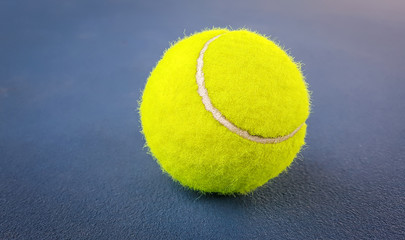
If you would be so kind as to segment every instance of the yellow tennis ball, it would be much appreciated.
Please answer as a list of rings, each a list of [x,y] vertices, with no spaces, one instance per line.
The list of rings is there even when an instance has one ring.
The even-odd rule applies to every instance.
[[[163,170],[183,185],[204,192],[215,192],[223,194],[247,193],[266,183],[270,179],[275,177],[290,165],[303,144],[306,132],[306,120],[309,114],[309,96],[299,64],[295,63],[291,57],[277,45],[262,35],[245,30],[211,29],[182,39],[168,49],[151,74],[145,87],[140,105],[140,113],[144,136],[152,154],[157,159]]]

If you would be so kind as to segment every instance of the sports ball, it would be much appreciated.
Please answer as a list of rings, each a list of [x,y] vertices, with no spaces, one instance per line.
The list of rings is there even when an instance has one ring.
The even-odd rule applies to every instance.
[[[139,111],[146,145],[163,170],[184,186],[202,192],[225,194],[247,194],[277,176],[290,165],[305,142],[306,124],[310,109],[310,98],[300,65],[277,44],[260,34],[247,30],[209,29],[181,39],[167,50],[149,76],[140,101]]]

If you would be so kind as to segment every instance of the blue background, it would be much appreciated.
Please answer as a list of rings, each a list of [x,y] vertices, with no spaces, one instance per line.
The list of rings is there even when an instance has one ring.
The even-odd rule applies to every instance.
[[[401,1],[320,1],[230,1],[10,1],[1,0],[0,5],[0,239],[267,239],[405,239],[405,3]],[[212,26],[237,28],[246,27],[270,36],[285,46],[296,59],[305,63],[304,72],[312,92],[312,113],[308,121],[307,145],[289,170],[248,196],[231,197],[204,195],[185,189],[162,173],[158,165],[143,147],[144,140],[140,130],[137,102],[149,74],[165,49],[178,38]]]

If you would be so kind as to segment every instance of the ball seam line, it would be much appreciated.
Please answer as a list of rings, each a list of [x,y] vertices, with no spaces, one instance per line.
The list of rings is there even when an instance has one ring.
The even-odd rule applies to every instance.
[[[208,48],[209,44],[224,34],[220,34],[210,39],[206,42],[201,50],[197,59],[197,65],[196,80],[198,87],[198,93],[206,110],[210,112],[217,121],[224,126],[229,130],[234,133],[248,140],[264,144],[274,144],[282,142],[294,136],[302,127],[306,123],[303,123],[299,126],[293,131],[287,135],[274,138],[268,138],[260,136],[254,135],[249,134],[248,131],[241,129],[228,120],[218,109],[214,107],[208,94],[208,91],[205,86],[205,81],[203,69],[204,62],[203,60],[205,52]]]

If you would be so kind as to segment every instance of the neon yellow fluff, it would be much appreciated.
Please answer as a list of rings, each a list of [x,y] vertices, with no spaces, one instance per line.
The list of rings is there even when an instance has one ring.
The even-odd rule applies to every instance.
[[[204,192],[215,192],[223,194],[247,193],[266,183],[269,179],[274,178],[290,165],[303,144],[306,132],[306,120],[309,114],[309,95],[299,65],[277,45],[263,36],[247,30],[213,29],[194,34],[179,41],[167,50],[151,74],[145,87],[140,105],[140,112],[143,131],[148,146],[152,154],[158,161],[162,169],[183,185]],[[197,60],[207,42],[216,37],[205,50],[202,68],[205,87],[212,105],[220,112],[221,116],[239,129],[259,138],[278,138],[288,135],[297,130],[292,136],[285,140],[273,143],[261,143],[243,137],[232,131],[216,119],[203,102],[197,82]]]

